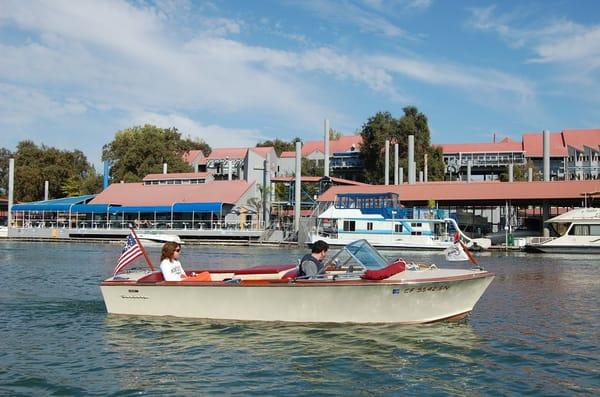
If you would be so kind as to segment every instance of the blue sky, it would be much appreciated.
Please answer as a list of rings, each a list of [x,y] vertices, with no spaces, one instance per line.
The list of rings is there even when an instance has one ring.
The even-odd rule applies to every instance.
[[[200,137],[214,147],[249,146],[266,139],[321,139],[325,117],[336,131],[354,133],[377,111],[388,111],[399,117],[404,106],[415,105],[428,116],[433,143],[490,142],[494,133],[519,139],[523,132],[600,127],[600,2],[559,0],[541,1],[341,0],[256,1],[44,1],[0,0],[0,146],[12,149],[23,138],[61,148],[82,150],[94,164],[99,165],[102,146],[112,140],[117,130],[146,123],[167,127],[176,126],[185,136]]]

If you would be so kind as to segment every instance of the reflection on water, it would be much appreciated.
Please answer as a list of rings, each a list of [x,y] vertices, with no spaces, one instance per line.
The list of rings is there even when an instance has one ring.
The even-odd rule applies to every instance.
[[[271,384],[274,380],[291,393],[308,384],[314,393],[335,393],[340,384],[347,382],[356,391],[366,393],[370,390],[381,389],[394,392],[421,387],[435,381],[433,388],[457,393],[461,390],[454,377],[439,379],[440,374],[426,371],[427,367],[444,367],[448,371],[462,372],[463,381],[468,382],[480,371],[477,363],[481,356],[480,339],[466,322],[426,326],[297,324],[192,320],[169,318],[111,316],[106,317],[105,340],[107,348],[117,360],[132,360],[127,370],[132,372],[124,379],[143,379],[134,388],[145,389],[144,378],[162,378],[167,392],[187,392],[187,382],[194,387],[198,374],[211,379],[211,391],[227,390],[246,394],[253,391],[247,387],[256,384],[258,394],[262,389],[260,385]],[[141,365],[146,376],[138,377]]]
[[[430,395],[509,395],[533,394],[550,395],[600,395],[600,317],[598,301],[600,294],[600,261],[597,257],[490,253],[477,256],[485,268],[498,274],[467,321],[420,326],[299,324],[189,320],[172,318],[130,317],[107,315],[98,284],[110,274],[121,249],[119,245],[49,244],[0,242],[0,352],[0,395],[219,395],[223,394],[288,395]],[[227,247],[184,246],[183,266],[222,268],[293,262],[304,250]],[[464,267],[465,263],[447,263],[439,253],[414,253],[399,255],[420,262],[432,262],[445,267]],[[155,261],[159,252],[150,252]]]

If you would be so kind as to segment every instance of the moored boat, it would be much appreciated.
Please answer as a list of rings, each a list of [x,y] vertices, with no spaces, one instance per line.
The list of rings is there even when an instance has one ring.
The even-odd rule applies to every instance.
[[[138,236],[139,240],[146,246],[161,246],[167,242],[175,242],[179,244],[183,244],[179,236],[174,234],[145,232],[147,233],[139,233]]]
[[[558,237],[536,237],[530,238],[524,249],[529,252],[556,253],[572,253],[581,254],[600,253],[600,208],[578,208],[557,216],[546,221],[553,228],[555,233],[561,235]]]
[[[160,272],[132,272],[115,275],[102,282],[101,289],[108,312],[114,314],[168,316],[217,319],[301,322],[400,323],[424,323],[463,318],[470,312],[494,278],[494,274],[481,269],[440,269],[433,265],[419,265],[399,259],[391,263],[382,256],[365,240],[359,240],[347,245],[328,261],[327,272],[315,278],[298,278],[296,264],[256,267],[244,269],[201,269],[210,273],[211,281],[192,281],[166,282]]]
[[[307,243],[311,244],[318,240],[323,240],[331,246],[343,246],[358,239],[365,239],[376,248],[390,250],[398,249],[405,250],[444,250],[453,245],[457,238],[464,242],[467,247],[474,250],[488,249],[492,242],[486,238],[471,238],[463,233],[454,219],[444,216],[444,211],[435,209],[405,208],[400,205],[397,194],[388,192],[380,194],[342,194],[338,195],[335,202],[318,215],[315,230],[310,234]]]

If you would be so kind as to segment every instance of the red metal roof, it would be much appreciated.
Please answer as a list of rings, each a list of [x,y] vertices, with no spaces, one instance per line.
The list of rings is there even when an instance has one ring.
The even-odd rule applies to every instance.
[[[344,178],[329,177],[332,181],[338,184],[360,186],[371,186],[371,185],[351,180],[343,179]],[[295,176],[278,176],[271,178],[271,182],[290,182],[295,181]],[[324,177],[318,176],[301,176],[301,182],[317,183]]]
[[[517,152],[523,150],[522,143],[515,141],[508,137],[507,137],[500,141],[495,143],[476,143],[454,144],[446,144],[432,145],[434,146],[441,147],[444,153],[455,153],[494,152]]]
[[[196,185],[145,185],[141,183],[116,183],[111,185],[105,190],[96,196],[89,204],[116,204],[132,206],[167,206],[176,203],[186,203],[219,202],[236,204],[241,198],[254,184],[241,180],[232,181],[213,181],[209,183]]]
[[[600,150],[600,129],[584,129],[576,130],[572,129],[570,130],[563,130],[563,136],[564,140],[567,146],[573,147],[580,151],[583,151],[584,146],[592,148],[596,150]]]
[[[393,185],[341,186],[334,186],[330,188],[319,197],[318,201],[334,201],[336,195],[343,193],[381,193],[390,192],[397,193],[401,201],[426,201],[430,199],[438,201],[502,200],[518,200],[565,199],[582,198],[583,194],[600,190],[600,180],[583,180],[585,181],[517,182],[446,182]]]
[[[155,180],[162,180],[181,179],[204,178],[208,177],[209,173],[205,172],[201,172],[197,173],[192,172],[190,173],[169,173],[165,174],[161,173],[155,174],[149,174],[144,177],[142,181]]]
[[[251,150],[259,155],[264,158],[268,157],[267,156],[267,154],[275,154],[276,153],[274,147],[254,147],[249,149]]]
[[[543,157],[543,133],[527,133],[523,135],[523,146],[527,157]],[[567,157],[569,154],[561,133],[550,133],[550,157]]]
[[[200,150],[190,150],[190,151],[184,154],[183,156],[183,160],[187,162],[187,163],[191,165],[194,161],[198,161],[204,158],[204,153]]]
[[[345,135],[336,140],[330,140],[330,154],[337,152],[347,152],[353,149],[359,151],[362,143],[362,139],[361,135]],[[307,156],[316,151],[324,153],[324,139],[319,140],[307,141],[302,144],[302,157]]]

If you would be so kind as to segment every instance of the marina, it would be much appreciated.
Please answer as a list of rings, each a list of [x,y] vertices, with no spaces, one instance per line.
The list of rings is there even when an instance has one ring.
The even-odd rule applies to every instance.
[[[475,256],[496,278],[468,318],[462,322],[427,325],[299,324],[205,320],[159,317],[107,315],[98,285],[111,273],[122,247],[109,244],[39,243],[0,240],[0,263],[4,263],[4,274],[0,282],[1,300],[0,337],[9,349],[3,349],[4,370],[0,372],[0,394],[15,395],[65,394],[69,395],[154,394],[284,394],[292,396],[311,394],[353,394],[378,390],[388,394],[419,395],[431,393],[465,395],[497,394],[594,395],[600,391],[598,376],[600,346],[596,331],[600,326],[597,308],[599,265],[597,258],[562,254],[480,253]],[[298,249],[184,246],[182,261],[185,268],[228,268],[290,262],[307,251]],[[442,267],[459,268],[465,265],[447,262],[437,253],[413,252],[420,262],[433,262]],[[158,260],[159,249],[149,248],[151,259]]]

